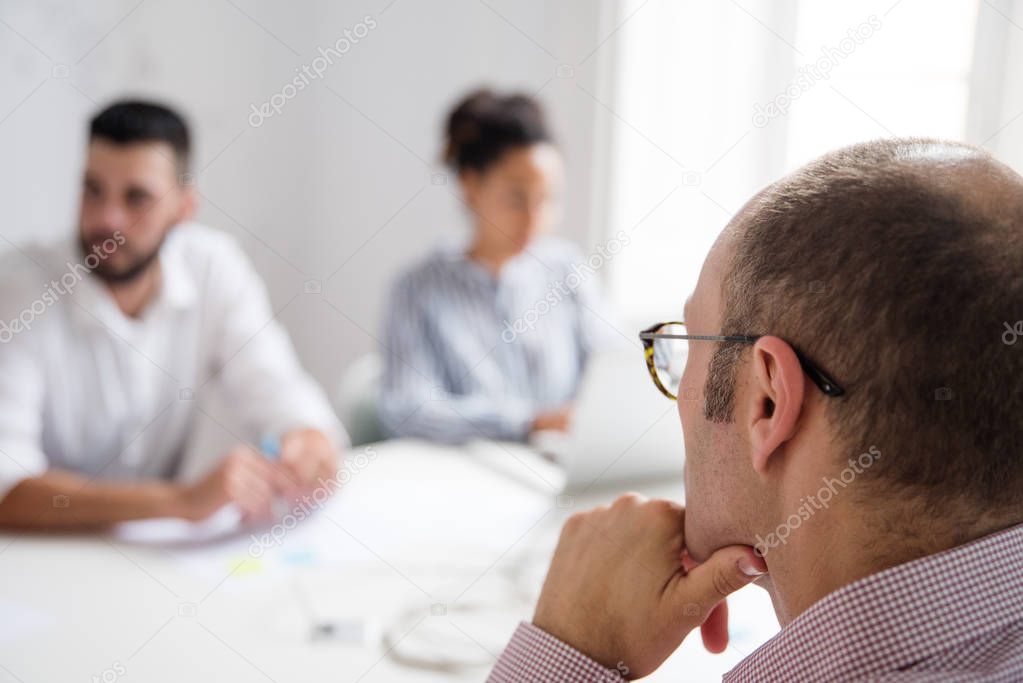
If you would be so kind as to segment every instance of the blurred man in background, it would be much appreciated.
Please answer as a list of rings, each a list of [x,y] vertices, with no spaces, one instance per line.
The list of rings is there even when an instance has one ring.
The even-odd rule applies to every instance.
[[[274,498],[299,496],[335,474],[339,450],[347,438],[321,390],[300,366],[287,335],[274,318],[264,287],[238,245],[228,236],[191,222],[197,198],[188,173],[190,138],[185,121],[172,110],[152,103],[126,100],[102,110],[91,122],[77,238],[65,244],[24,251],[24,268],[3,274],[0,284],[0,500],[0,525],[27,528],[99,526],[130,519],[173,515],[198,521],[231,502],[250,518],[267,517]],[[273,459],[242,442],[225,454],[205,477],[191,485],[174,482],[197,417],[196,392],[211,382],[219,385],[252,443],[271,438],[280,457]]]

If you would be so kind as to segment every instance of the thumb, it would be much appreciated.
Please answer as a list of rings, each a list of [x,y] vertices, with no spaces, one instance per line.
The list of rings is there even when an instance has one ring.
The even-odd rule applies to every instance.
[[[701,622],[721,600],[768,572],[764,559],[756,554],[750,546],[734,545],[719,549],[706,560],[689,571],[687,576],[679,583],[680,597],[689,615],[698,612]]]

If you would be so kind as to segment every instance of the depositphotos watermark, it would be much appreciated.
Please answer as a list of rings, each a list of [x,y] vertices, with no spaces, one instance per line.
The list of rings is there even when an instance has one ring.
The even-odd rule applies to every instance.
[[[1011,324],[1007,321],[1003,323],[1004,327],[1004,331],[1001,337],[1003,344],[1010,346],[1015,345],[1019,338],[1023,337],[1023,319]]]
[[[881,452],[872,444],[869,449],[855,458],[849,458],[847,466],[840,472],[838,477],[822,477],[823,486],[814,494],[801,499],[799,508],[772,532],[765,537],[757,535],[754,550],[757,555],[764,557],[770,549],[786,544],[790,535],[819,510],[828,508],[830,502],[838,492],[838,489],[844,489],[855,480],[857,476],[875,463],[881,456]]]
[[[520,316],[513,321],[505,320],[501,338],[506,343],[511,343],[520,335],[535,328],[539,320],[557,306],[565,297],[569,296],[601,268],[631,243],[631,237],[623,231],[619,231],[605,243],[600,245],[584,262],[573,264],[571,271],[564,279],[551,283],[545,296],[536,302]]]
[[[629,667],[620,659],[614,668],[602,673],[598,683],[625,683],[628,679],[630,672]]]
[[[320,54],[309,63],[295,69],[298,74],[267,100],[259,105],[251,104],[251,112],[248,118],[249,125],[255,128],[262,126],[265,120],[280,114],[287,103],[296,97],[298,93],[309,86],[313,80],[323,78],[327,70],[351,50],[361,39],[366,37],[378,24],[372,15],[365,15],[362,21],[343,31],[343,35],[328,47],[318,47],[316,51]]]
[[[17,316],[9,321],[0,321],[0,344],[8,344],[17,334],[31,329],[36,320],[63,297],[71,294],[76,286],[93,270],[126,242],[122,232],[118,231],[98,245],[93,245],[90,253],[79,263],[65,262],[66,270],[58,279],[50,281],[45,287],[41,295],[24,308]]]
[[[364,470],[378,455],[373,446],[368,446],[354,455],[349,455],[331,479],[318,478],[318,486],[309,494],[303,495],[301,501],[297,503],[265,532],[260,535],[250,534],[251,543],[248,548],[248,555],[255,560],[261,558],[269,548],[281,546],[287,534],[301,522],[323,507],[334,491],[349,482],[358,473]]]
[[[91,676],[92,683],[113,683],[127,673],[126,667],[119,660],[115,660],[113,664],[102,671],[100,674]]]
[[[783,92],[779,93],[765,105],[755,104],[752,122],[755,127],[760,128],[767,126],[772,119],[785,115],[794,101],[811,89],[818,82],[830,78],[831,71],[847,58],[862,44],[882,27],[881,20],[875,15],[871,15],[857,27],[848,29],[847,35],[834,46],[825,46],[821,48],[821,56],[814,61],[803,65],[798,69],[797,74],[789,83]]]

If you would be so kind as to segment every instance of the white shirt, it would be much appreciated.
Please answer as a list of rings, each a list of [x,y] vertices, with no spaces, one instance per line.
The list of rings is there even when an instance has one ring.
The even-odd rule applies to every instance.
[[[0,496],[20,481],[55,467],[106,479],[172,478],[176,473],[195,422],[199,395],[216,382],[251,444],[298,427],[319,427],[339,444],[347,439],[321,388],[302,369],[284,329],[275,319],[264,286],[233,238],[195,223],[174,227],[161,250],[162,283],[159,292],[137,319],[124,316],[100,279],[87,273],[76,240],[52,247],[23,250],[19,266],[0,275]]]

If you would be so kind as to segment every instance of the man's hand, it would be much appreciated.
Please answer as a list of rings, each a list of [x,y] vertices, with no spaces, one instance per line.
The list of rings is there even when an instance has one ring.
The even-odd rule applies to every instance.
[[[335,476],[338,463],[338,455],[330,439],[321,431],[314,429],[297,429],[286,433],[281,441],[281,463],[290,475],[295,485],[306,492],[312,490],[319,479],[329,480]]]
[[[609,668],[627,665],[631,676],[639,678],[653,672],[681,643],[687,634],[713,615],[714,630],[720,634],[727,613],[717,607],[726,596],[766,573],[766,565],[749,546],[728,546],[717,551],[706,561],[687,572],[683,565],[684,544],[684,509],[667,500],[648,500],[633,493],[618,498],[613,505],[574,515],[565,523],[532,623]]]
[[[530,431],[533,432],[551,430],[566,432],[569,428],[571,423],[572,413],[572,405],[567,405],[557,409],[537,414],[532,423]]]
[[[183,489],[179,497],[178,512],[180,516],[193,521],[205,519],[228,503],[234,503],[240,508],[246,519],[272,519],[272,503],[276,495],[286,495],[296,489],[283,466],[270,461],[263,455],[242,444],[232,449],[214,469],[197,482]]]

